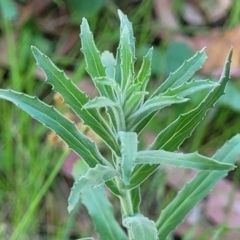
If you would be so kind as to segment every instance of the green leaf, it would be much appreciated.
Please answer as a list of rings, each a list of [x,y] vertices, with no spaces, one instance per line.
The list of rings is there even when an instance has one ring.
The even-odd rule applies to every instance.
[[[125,185],[129,185],[130,181],[130,176],[134,166],[134,163],[137,152],[138,144],[137,134],[134,132],[119,132],[119,138],[121,142],[121,166],[123,178]]]
[[[123,14],[121,10],[118,10],[118,14],[120,19],[120,37],[122,34],[122,32],[125,27],[128,29],[129,34],[128,34],[130,46],[131,46],[132,58],[133,58],[132,60],[134,63],[135,55],[135,37],[134,39],[132,24],[128,19],[127,15]]]
[[[90,216],[93,221],[95,228],[99,235],[101,239],[106,240],[104,239],[115,240],[125,240],[127,239],[126,235],[116,220],[114,216],[113,206],[106,196],[106,192],[103,186],[94,189],[90,188],[85,190],[81,195],[81,201],[87,209]],[[74,165],[74,173],[75,179],[80,175],[84,174],[88,171],[88,166],[82,161],[77,161]]]
[[[165,239],[170,232],[176,228],[178,224],[182,222],[184,218],[191,209],[211,191],[213,187],[219,180],[223,178],[227,175],[228,171],[202,171],[197,174],[192,181],[186,184],[184,188],[180,191],[174,199],[161,213],[156,225],[159,232],[159,239]],[[229,141],[225,143],[223,147],[217,151],[213,158],[223,163],[233,164],[238,156],[240,155],[240,134],[238,134]]]
[[[161,95],[166,96],[173,96],[184,97],[195,93],[198,91],[205,90],[203,89],[211,88],[215,87],[219,85],[217,82],[213,82],[208,80],[191,80],[193,81],[183,83],[183,84],[175,88],[170,88],[165,92]]]
[[[163,108],[172,104],[180,103],[188,101],[190,99],[173,96],[156,96],[155,98],[149,99],[136,111],[127,119],[127,125],[129,130],[133,131],[140,125],[142,124],[147,117],[153,113],[155,114],[160,110]],[[146,122],[145,125],[147,124]]]
[[[97,97],[93,99],[86,103],[83,107],[85,109],[97,108],[108,107],[117,106],[118,104],[105,97]]]
[[[124,218],[123,221],[123,225],[131,232],[132,238],[132,239],[141,240],[158,240],[157,231],[156,226],[155,228],[155,223],[147,218],[140,214],[137,214],[137,215],[129,217]]]
[[[83,18],[81,26],[81,31],[80,36],[82,47],[82,49],[81,49],[84,54],[85,59],[87,66],[86,70],[87,70],[89,74],[92,78],[93,79],[96,77],[101,77],[106,76],[105,69],[105,68],[102,63],[99,50],[97,49],[95,44],[94,41],[92,32],[90,30],[87,20]]]
[[[14,2],[12,1],[14,0],[1,0],[0,3],[0,9],[2,12],[3,16],[9,20],[11,20],[17,17],[18,13],[18,10]]]
[[[104,51],[101,55],[101,60],[103,65],[106,69],[106,74],[108,77],[109,78],[114,79],[115,73],[115,67],[116,61],[112,53],[108,51]]]
[[[127,27],[124,27],[120,37],[120,49],[121,67],[121,88],[124,92],[125,88],[127,90],[128,87],[133,79],[134,71],[133,66],[134,68],[132,56],[131,47],[129,39],[129,31]]]
[[[84,55],[87,66],[86,70],[87,70],[99,92],[101,95],[109,98],[113,100],[114,95],[112,90],[111,87],[97,84],[94,81],[95,78],[104,77],[106,77],[105,67],[103,66],[99,51],[95,45],[92,32],[90,30],[87,20],[83,18],[81,26],[81,32],[80,36],[82,47],[81,49]]]
[[[128,20],[127,16],[123,14],[120,10],[118,10],[118,14],[120,19],[120,36],[122,36],[124,28],[125,29],[127,29],[129,38],[127,40],[131,49],[132,57],[132,64],[135,60],[135,39],[133,35],[132,23]],[[118,84],[122,86],[124,85],[121,82],[122,78],[121,74],[122,70],[121,64],[122,66],[121,53],[121,48],[122,44],[121,43],[121,38],[120,41],[117,51],[116,63],[115,72],[115,79]]]
[[[192,168],[198,170],[233,170],[235,165],[223,163],[216,161],[215,160],[201,155],[196,152],[187,154],[171,152],[166,151],[162,150],[144,150],[146,151],[142,151],[138,152],[135,161],[136,164],[167,164],[172,165],[177,167]]]
[[[154,150],[163,149],[169,151],[175,151],[186,138],[188,138],[196,127],[202,120],[205,116],[207,111],[212,108],[218,99],[224,94],[224,90],[230,78],[230,65],[232,54],[232,50],[231,50],[226,61],[222,75],[219,82],[219,85],[214,88],[210,92],[205,98],[199,105],[199,106],[185,114],[180,115],[175,121],[166,128],[158,135],[153,143],[147,148],[150,150]],[[137,186],[156,170],[159,165],[158,164],[150,166],[142,165],[135,168],[131,176],[131,185],[128,187],[131,188]]]
[[[146,87],[151,75],[151,70],[152,56],[153,48],[150,48],[146,55],[144,56],[142,65],[135,80],[136,82],[140,82],[141,84],[141,90],[144,91],[146,90]]]
[[[189,80],[197,70],[199,70],[202,66],[207,57],[204,49],[195,54],[193,57],[185,61],[174,73],[170,73],[169,77],[165,80],[163,84],[153,93],[152,97],[156,96],[166,91],[170,88],[175,88],[181,85],[185,82]]]
[[[76,239],[79,240],[94,240],[94,238],[92,237],[88,237],[86,238]]]
[[[119,176],[119,173],[111,167],[107,166],[99,165],[99,164],[94,167],[95,168],[90,168],[85,175],[79,177],[75,182],[71,190],[71,192],[68,201],[68,211],[71,212],[74,208],[78,202],[80,198],[80,194],[85,190],[91,187],[95,188],[114,178],[115,177]]]
[[[126,102],[124,104],[124,110],[125,118],[128,118],[130,114],[134,114],[133,113],[140,105],[142,101],[141,101],[144,97],[144,96],[148,94],[148,92],[144,92],[142,91],[138,92],[136,91],[132,93],[129,98],[127,98]]]
[[[76,114],[79,115],[82,120],[95,132],[99,135],[112,150],[116,152],[117,155],[120,154],[120,151],[113,132],[112,131],[96,109],[92,109],[88,110],[82,108],[89,100],[85,93],[79,90],[78,87],[73,84],[71,80],[66,77],[63,71],[59,70],[47,56],[40,52],[37,48],[32,46],[32,51],[39,67],[42,68],[46,75],[46,82],[50,83],[54,88],[54,90],[60,93],[64,99],[65,103],[69,105]]]
[[[13,103],[20,108],[52,130],[66,142],[71,149],[72,149],[87,162],[89,166],[93,167],[100,163],[102,164],[111,165],[100,153],[95,144],[79,131],[76,127],[74,123],[66,118],[54,108],[46,104],[35,97],[33,97],[20,93],[10,90],[4,90],[0,89],[0,98],[7,100]]]
[[[136,214],[140,212],[140,207],[139,209],[141,201],[140,187],[136,187],[136,188],[130,190],[132,204],[133,206],[133,212]]]

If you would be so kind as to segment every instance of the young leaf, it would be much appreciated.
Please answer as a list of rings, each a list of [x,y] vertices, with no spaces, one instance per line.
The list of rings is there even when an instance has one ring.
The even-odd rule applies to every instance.
[[[150,77],[151,73],[151,68],[152,56],[153,48],[150,48],[147,54],[144,56],[142,65],[135,80],[136,82],[140,82],[141,84],[141,90],[144,91],[146,90],[146,87]]]
[[[118,240],[125,240],[127,239],[126,235],[116,220],[114,216],[113,206],[106,196],[106,192],[103,186],[94,189],[90,188],[85,190],[81,195],[81,201],[87,209],[90,216],[94,224],[95,228],[101,239]],[[79,175],[83,175],[88,171],[89,167],[84,163],[86,162],[79,160],[74,165],[74,178],[76,179]]]
[[[118,104],[105,97],[97,97],[93,99],[86,103],[83,107],[85,109],[97,108],[108,107],[117,106]]]
[[[33,97],[20,93],[10,90],[4,90],[0,89],[0,98],[7,100],[13,103],[17,106],[22,109],[34,118],[42,123],[46,126],[51,129],[67,143],[70,148],[71,148],[78,154],[87,162],[89,166],[93,167],[100,163],[101,164],[111,165],[100,153],[95,144],[84,135],[76,128],[75,124],[66,118],[54,108],[46,104],[35,97]]]
[[[115,67],[116,61],[112,53],[108,51],[104,51],[101,55],[101,60],[103,65],[106,69],[106,74],[108,78],[114,79],[115,73]]]
[[[111,167],[107,166],[99,165],[99,164],[94,167],[95,168],[90,168],[84,176],[80,176],[75,182],[71,190],[71,192],[68,201],[68,211],[71,212],[74,208],[78,202],[80,198],[80,194],[85,190],[91,187],[97,187],[114,178],[115,177],[119,176],[119,173]]]
[[[137,215],[129,217],[124,218],[123,220],[123,224],[130,232],[132,236],[132,239],[141,240],[158,240],[157,231],[156,226],[155,228],[155,223],[147,218],[140,214],[137,214]]]
[[[119,136],[121,143],[121,165],[123,177],[123,182],[124,180],[125,185],[129,185],[130,181],[130,176],[134,166],[135,156],[136,158],[138,144],[137,135],[135,132],[119,132]]]
[[[128,87],[133,79],[134,72],[133,65],[133,61],[132,57],[131,46],[129,40],[129,31],[127,27],[124,27],[120,37],[120,49],[121,67],[121,88],[123,91],[128,88]]]
[[[135,161],[136,164],[167,164],[172,165],[177,167],[192,168],[198,170],[232,170],[234,169],[234,165],[219,162],[201,155],[196,152],[188,154],[170,152],[162,150],[144,150],[146,151],[142,151],[138,152]]]
[[[84,55],[87,66],[86,70],[87,70],[99,92],[101,95],[109,98],[113,100],[114,99],[114,95],[112,90],[111,87],[102,85],[97,85],[94,81],[95,78],[104,77],[106,77],[105,68],[102,63],[100,55],[100,53],[96,47],[96,46],[94,42],[92,31],[91,33],[87,20],[83,18],[81,26],[81,32],[80,36],[82,47],[81,49]]]
[[[170,88],[175,88],[181,85],[192,77],[195,72],[201,68],[207,57],[204,49],[195,54],[193,57],[185,61],[175,72],[170,74],[169,76],[159,88],[153,93],[152,97],[156,96],[166,91]]]
[[[87,109],[82,109],[83,105],[87,103],[89,99],[86,94],[79,90],[78,87],[73,84],[71,80],[66,77],[63,71],[59,70],[47,56],[40,52],[37,48],[32,46],[31,49],[39,67],[42,68],[46,75],[46,82],[50,83],[53,86],[54,90],[60,93],[64,99],[65,103],[69,105],[76,114],[95,132],[101,137],[110,148],[118,154],[120,153],[114,134],[105,121],[96,109],[92,109],[86,110]]]
[[[215,82],[207,80],[191,80],[193,81],[183,83],[183,84],[175,88],[171,88],[162,94],[164,96],[173,96],[184,97],[195,93],[204,89],[211,88],[215,87],[219,85],[217,82]]]
[[[144,96],[148,94],[148,92],[142,92],[144,91],[136,92],[138,91],[134,92],[133,92],[127,100],[124,105],[124,110],[125,118],[128,118],[130,114],[132,114],[136,108],[137,109],[139,107],[142,101],[141,101],[144,97]]]
[[[211,191],[213,187],[219,180],[223,178],[227,175],[228,171],[201,171],[195,176],[193,180],[186,184],[184,188],[180,191],[171,203],[162,211],[158,220],[156,224],[159,234],[159,239],[165,239],[170,232],[177,227],[178,224],[182,222],[184,218],[191,209]],[[238,156],[240,155],[240,134],[238,134],[229,141],[225,143],[223,147],[217,151],[213,158],[223,163],[233,164]]]
[[[214,88],[199,105],[199,106],[189,112],[185,114],[180,115],[175,121],[166,128],[158,135],[153,143],[147,148],[150,150],[154,150],[163,149],[169,151],[175,151],[186,138],[188,138],[196,127],[202,120],[205,116],[207,111],[212,108],[218,99],[224,94],[224,90],[230,78],[230,66],[232,54],[232,50],[230,50],[229,54],[226,61],[222,75],[219,81],[219,85]],[[156,170],[159,164],[150,166],[141,165],[135,168],[131,176],[131,183],[129,187],[130,188],[137,186]]]
[[[131,48],[132,58],[131,62],[134,62],[135,60],[135,39],[133,35],[132,23],[128,20],[127,16],[123,14],[120,10],[118,10],[118,14],[120,19],[120,36],[122,36],[123,31],[126,27],[128,31],[128,37],[129,37],[128,41]],[[115,79],[118,84],[119,82],[119,85],[123,86],[121,82],[122,78],[121,74],[122,70],[121,65],[122,65],[121,54],[121,38],[120,41],[117,51],[116,63],[115,70]]]
[[[128,129],[132,130],[130,131],[135,131],[135,130],[147,117],[153,113],[155,114],[160,110],[163,108],[172,104],[180,103],[188,101],[190,99],[174,96],[156,96],[155,98],[149,99],[136,111],[127,119],[127,123]]]

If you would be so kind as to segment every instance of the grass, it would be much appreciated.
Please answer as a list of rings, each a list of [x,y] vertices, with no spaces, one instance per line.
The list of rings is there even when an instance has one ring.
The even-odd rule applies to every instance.
[[[32,119],[23,112],[7,102],[1,101],[0,106],[0,202],[1,209],[0,220],[0,239],[70,239],[71,231],[78,228],[75,220],[77,213],[68,216],[66,209],[66,196],[61,189],[61,182],[67,184],[66,180],[62,177],[59,185],[58,174],[66,155],[61,149],[56,149],[46,141],[47,135],[45,128]],[[38,96],[49,101],[53,97],[48,95],[48,88],[44,83],[36,81],[35,72],[36,68],[33,57],[29,55],[33,37],[31,24],[22,26],[17,30],[7,18],[1,17],[1,30],[6,39],[7,44],[6,55],[6,61],[9,65],[5,68],[0,68],[0,84],[2,88],[11,88],[15,90],[22,90],[29,94]],[[239,114],[220,106],[212,117],[206,119],[197,129],[193,136],[184,147],[193,150],[199,149],[206,152],[214,149],[239,131]],[[114,11],[119,7],[109,0],[109,7],[101,11],[101,18],[93,16],[88,20],[95,35],[96,43],[100,50],[112,49],[116,47],[119,34],[116,30],[119,24]],[[135,25],[135,33],[138,45],[137,49],[146,44],[151,44],[155,35],[150,26],[156,26],[152,19],[152,1],[143,1],[137,7],[125,4],[123,9]],[[71,65],[72,78],[75,82],[84,77],[85,73],[85,66],[82,62],[83,55],[79,56],[79,44],[66,57],[53,56],[57,64],[63,68]],[[156,200],[166,188],[164,175],[159,188],[159,179],[153,178],[153,186],[142,186],[149,192],[142,197],[150,209],[150,213],[154,216],[154,211],[159,211],[161,206],[157,206],[156,209],[151,208],[152,204],[157,204]],[[34,38],[34,42],[41,42],[46,45],[46,51],[51,53],[53,45],[39,33],[38,38]],[[233,8],[229,25],[235,25],[239,8]],[[163,124],[178,115],[170,109],[168,118],[159,117]],[[240,180],[240,170],[236,169],[233,178],[234,185]],[[170,191],[165,199],[161,199],[164,205],[175,193]],[[160,47],[166,52],[167,46],[164,40]],[[63,208],[59,218],[57,206]],[[156,121],[148,128],[154,131]],[[229,115],[231,115],[231,123],[229,124]],[[221,227],[217,235],[222,233]],[[149,211],[147,207],[144,211]]]

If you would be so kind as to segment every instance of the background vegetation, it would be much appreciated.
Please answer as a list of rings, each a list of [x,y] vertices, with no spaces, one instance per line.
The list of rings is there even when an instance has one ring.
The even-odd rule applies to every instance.
[[[240,54],[239,1],[214,1],[213,6],[205,1],[176,1],[171,6],[170,1],[158,0],[153,1],[143,0],[122,1],[104,0],[79,1],[69,0],[31,0],[0,0],[1,15],[0,19],[0,87],[13,89],[37,96],[48,103],[54,103],[62,112],[77,121],[74,116],[51,91],[51,87],[44,82],[44,75],[36,66],[30,50],[30,45],[36,45],[41,51],[50,56],[59,68],[64,69],[79,86],[93,96],[95,93],[86,74],[79,41],[79,27],[82,17],[86,17],[94,33],[97,46],[101,51],[108,49],[114,52],[118,44],[119,32],[118,8],[127,14],[134,27],[138,57],[142,57],[150,45],[154,45],[153,63],[152,88],[164,80],[167,75],[181,65],[184,60],[192,56],[195,51],[206,45],[209,59],[197,78],[207,74],[211,80],[218,76],[230,46],[234,45],[234,54],[232,68],[232,80],[228,87],[226,94],[217,105],[215,109],[210,111],[202,124],[198,126],[192,137],[185,142],[182,150],[200,152],[210,156],[222,144],[240,131]],[[23,112],[7,102],[0,101],[0,239],[74,239],[85,236],[94,229],[85,209],[79,205],[79,212],[68,215],[67,210],[67,199],[73,180],[70,175],[72,163],[76,157],[66,152],[66,148],[59,139]],[[240,227],[240,194],[239,189],[240,171],[238,167],[221,186],[221,190],[228,198],[221,202],[222,198],[217,191],[197,207],[181,227],[175,232],[175,239],[213,239],[238,239]],[[152,176],[150,180],[142,186],[143,192],[143,211],[152,218],[171,200],[179,187],[177,183],[186,181],[187,173],[177,172],[173,169],[159,169],[162,173],[162,179]],[[163,127],[178,116],[179,110],[176,106],[168,109],[168,115],[160,115],[149,126],[142,138],[144,143],[150,141],[156,127]],[[201,98],[201,94],[196,94],[190,103],[185,105],[187,111],[197,98]],[[96,138],[90,131],[82,126],[81,130],[91,137]],[[116,204],[116,217],[120,216]],[[214,201],[214,209],[210,201]],[[227,7],[223,2],[229,2]],[[220,10],[216,14],[215,9]],[[198,19],[193,18],[198,15]]]

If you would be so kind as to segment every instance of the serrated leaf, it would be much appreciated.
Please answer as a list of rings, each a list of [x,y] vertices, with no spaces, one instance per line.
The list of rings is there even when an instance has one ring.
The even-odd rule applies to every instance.
[[[130,128],[130,131],[134,131],[147,117],[153,113],[155,114],[160,110],[165,107],[170,105],[185,102],[189,100],[190,99],[185,98],[181,98],[176,96],[156,96],[155,98],[149,99],[136,111],[132,114],[131,114],[127,120],[127,125],[129,130]]]
[[[198,91],[204,90],[204,89],[216,87],[219,83],[207,80],[191,80],[193,81],[183,83],[183,84],[175,88],[170,88],[165,92],[161,95],[166,96],[175,96],[184,97],[195,93]]]
[[[146,55],[144,56],[142,65],[135,80],[137,82],[141,83],[141,90],[144,91],[146,90],[146,87],[151,75],[151,68],[152,56],[153,48],[150,48]]]
[[[115,67],[116,61],[112,53],[108,51],[104,51],[101,55],[101,60],[103,65],[106,69],[105,72],[106,70],[106,75],[110,78],[114,79],[115,73]]]
[[[228,171],[202,171],[197,174],[193,179],[193,180],[186,184],[184,188],[180,191],[174,199],[161,213],[156,225],[159,232],[159,239],[165,239],[170,232],[176,228],[178,224],[182,222],[184,218],[191,209],[211,191],[213,187],[219,180],[223,178],[227,175]],[[238,156],[240,155],[240,134],[238,134],[229,141],[225,143],[223,147],[219,149],[213,157],[215,159],[223,163],[233,164]]]
[[[121,67],[121,88],[123,91],[128,88],[128,87],[131,83],[132,80],[133,82],[133,77],[134,73],[133,64],[132,54],[131,47],[129,39],[129,31],[127,27],[124,27],[120,37],[120,49]]]
[[[85,175],[79,177],[75,182],[71,190],[71,192],[68,201],[68,211],[71,212],[74,208],[78,202],[80,198],[80,194],[85,190],[91,187],[95,188],[114,178],[115,177],[119,176],[119,173],[111,167],[107,166],[99,165],[99,164],[94,167],[95,168],[90,168]]]
[[[217,170],[221,171],[226,170],[232,170],[234,169],[234,165],[230,164],[222,163],[210,158],[201,155],[196,152],[187,154],[182,153],[170,152],[162,150],[145,150],[143,151],[139,151],[135,159],[135,163],[138,164],[167,164],[172,165],[177,167],[192,168],[198,170]]]
[[[143,91],[139,92],[133,92],[130,96],[126,101],[124,105],[124,110],[125,118],[128,118],[130,114],[132,114],[134,111],[135,110],[140,106],[142,101],[141,101],[144,97],[144,96],[148,94],[148,92],[144,92]]]
[[[118,154],[120,153],[114,134],[105,121],[96,109],[92,109],[86,110],[87,109],[82,109],[83,105],[87,103],[89,99],[86,94],[79,90],[78,87],[73,84],[71,80],[66,77],[63,71],[59,70],[47,56],[40,52],[37,48],[32,46],[32,51],[39,67],[42,68],[46,75],[46,82],[50,83],[53,86],[54,90],[60,93],[64,99],[65,103],[69,105],[76,114],[80,116],[80,117],[85,123],[87,125],[102,138],[109,147]]]
[[[95,144],[84,135],[76,128],[75,124],[66,118],[54,108],[46,104],[35,97],[33,97],[20,93],[10,90],[4,90],[0,89],[0,98],[7,100],[13,103],[17,106],[22,109],[29,114],[34,118],[42,123],[46,126],[51,129],[66,142],[71,149],[72,149],[87,162],[89,166],[93,167],[97,165],[98,163],[102,164],[111,165],[100,153]]]
[[[119,104],[115,102],[114,102],[109,99],[105,97],[97,97],[87,102],[83,107],[85,109],[97,108],[108,107],[116,106]]]
[[[108,239],[111,240],[125,240],[127,239],[126,235],[116,220],[114,216],[113,206],[107,197],[106,192],[103,186],[94,189],[90,188],[85,190],[81,195],[81,202],[85,205],[92,220],[94,224],[95,229],[99,235],[102,240]],[[74,164],[74,175],[75,179],[80,175],[87,173],[88,167],[84,162],[80,160]]]
[[[195,72],[201,68],[207,57],[204,49],[195,54],[193,57],[185,61],[175,72],[170,74],[168,78],[165,80],[163,84],[159,86],[152,96],[153,97],[165,92],[166,91],[170,88],[174,88],[179,86],[186,82],[192,77]]]
[[[158,240],[157,231],[155,224],[152,220],[150,220],[146,217],[140,214],[137,214],[137,215],[129,217],[124,218],[123,221],[123,225],[131,232],[132,238],[132,239],[137,240]]]
[[[82,47],[81,49],[84,55],[87,66],[86,70],[87,70],[99,92],[101,95],[109,98],[113,100],[113,95],[114,95],[112,90],[111,87],[102,85],[97,85],[94,81],[95,78],[104,77],[106,77],[105,68],[102,63],[99,50],[97,48],[94,42],[93,35],[91,31],[90,30],[87,20],[83,18],[81,26],[81,31],[80,36]]]
[[[175,151],[186,138],[188,138],[196,127],[202,120],[205,116],[207,111],[214,106],[216,102],[224,93],[224,89],[230,78],[230,65],[232,54],[232,49],[227,58],[222,75],[219,81],[219,85],[212,89],[202,102],[199,105],[199,106],[185,114],[180,115],[175,121],[166,128],[158,135],[153,143],[147,148],[150,150],[154,150],[163,149],[169,151]],[[159,165],[146,166],[142,165],[135,168],[131,176],[131,185],[128,187],[131,188],[137,186],[156,170]]]
[[[134,39],[132,24],[128,19],[127,15],[123,14],[121,10],[118,10],[118,14],[120,19],[120,35],[122,35],[122,32],[125,27],[128,29],[129,34],[128,34],[130,46],[131,46],[131,49],[133,61],[134,61],[135,57],[135,37]]]
[[[134,132],[119,132],[119,138],[121,142],[121,166],[123,178],[125,185],[129,185],[130,181],[130,176],[134,166],[134,163],[137,152],[138,143],[137,134]]]
[[[133,35],[132,23],[128,20],[127,16],[123,14],[120,10],[118,10],[118,14],[120,19],[120,36],[122,36],[122,31],[123,33],[124,28],[127,28],[129,35],[128,33],[129,38],[128,40],[130,44],[132,55],[132,62],[136,61],[135,60],[135,39]],[[121,45],[121,39],[118,47],[116,59],[115,74],[115,79],[117,83],[122,86],[121,82],[122,78],[121,73],[122,71],[121,66],[122,62],[121,57],[121,49],[120,51]]]

